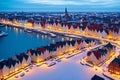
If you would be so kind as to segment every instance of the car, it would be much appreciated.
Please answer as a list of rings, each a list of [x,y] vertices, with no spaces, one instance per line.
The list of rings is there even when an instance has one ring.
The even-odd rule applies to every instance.
[[[61,62],[61,59],[56,59],[57,62]]]
[[[23,73],[21,73],[20,76],[22,77],[26,74]]]
[[[107,75],[103,73],[102,74],[110,80],[114,80],[114,79]]]
[[[80,64],[84,65],[84,63],[80,62]]]
[[[85,63],[86,66],[93,67],[92,65],[86,64]]]
[[[15,78],[18,78],[18,75],[16,75]]]
[[[29,70],[25,70],[25,72],[29,72]]]
[[[53,62],[49,64],[48,63],[48,67],[50,67],[56,64],[57,63]]]
[[[66,57],[67,59],[73,57],[75,55],[70,55]]]

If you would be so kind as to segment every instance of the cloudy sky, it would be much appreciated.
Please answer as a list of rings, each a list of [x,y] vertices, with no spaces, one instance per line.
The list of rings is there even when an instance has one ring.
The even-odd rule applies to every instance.
[[[120,0],[0,0],[0,11],[50,11],[48,12],[55,11],[64,11],[64,8],[67,7],[68,9],[68,11],[120,11]]]

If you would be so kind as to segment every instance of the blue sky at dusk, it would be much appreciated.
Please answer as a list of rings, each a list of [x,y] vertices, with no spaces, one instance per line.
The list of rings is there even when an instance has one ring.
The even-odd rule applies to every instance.
[[[57,11],[64,11],[64,8],[67,7],[69,11],[82,11],[80,12],[85,11],[120,11],[120,0],[0,0],[0,11],[46,11],[44,12],[48,11],[46,12]]]

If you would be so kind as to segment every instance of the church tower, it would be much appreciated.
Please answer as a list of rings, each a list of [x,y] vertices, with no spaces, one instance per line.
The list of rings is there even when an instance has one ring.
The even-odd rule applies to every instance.
[[[65,8],[65,17],[68,17],[69,16],[67,10],[67,8]]]

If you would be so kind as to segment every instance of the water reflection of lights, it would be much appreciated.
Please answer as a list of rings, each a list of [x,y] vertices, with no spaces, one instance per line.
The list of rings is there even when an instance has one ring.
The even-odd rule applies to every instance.
[[[37,38],[39,38],[39,34],[37,34]]]
[[[45,35],[45,38],[47,38],[47,35]]]
[[[7,24],[5,27],[6,31],[8,27],[7,28]]]
[[[18,28],[14,28],[14,29],[18,34]]]
[[[20,33],[24,32],[22,31],[24,30],[20,29]]]
[[[42,35],[42,39],[44,39],[44,35]]]
[[[13,28],[16,33],[18,34],[18,28],[14,28],[16,27]]]
[[[55,43],[55,40],[53,38],[52,42]]]
[[[15,27],[12,28],[15,30]]]

